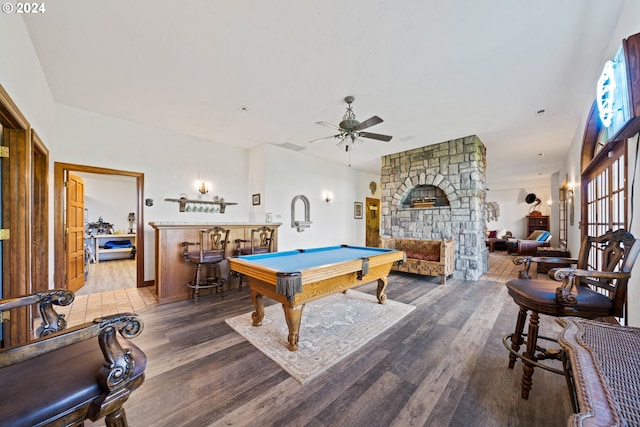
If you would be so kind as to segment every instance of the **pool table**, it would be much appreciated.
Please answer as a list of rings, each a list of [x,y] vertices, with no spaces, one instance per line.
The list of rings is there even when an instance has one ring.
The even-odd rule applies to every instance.
[[[244,256],[229,259],[230,270],[243,276],[247,280],[255,310],[252,314],[252,325],[260,326],[264,317],[263,295],[281,303],[289,330],[288,341],[288,349],[295,352],[298,348],[300,323],[303,309],[306,302],[376,280],[378,281],[377,296],[379,304],[385,304],[386,300],[385,290],[387,285],[387,278],[393,263],[404,259],[404,252],[390,249],[341,245],[328,247],[296,250]]]

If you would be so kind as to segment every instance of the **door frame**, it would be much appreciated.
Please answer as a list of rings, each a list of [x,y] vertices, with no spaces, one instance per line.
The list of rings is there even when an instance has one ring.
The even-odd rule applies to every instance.
[[[2,143],[9,148],[9,158],[2,158],[2,226],[9,230],[10,238],[1,242],[2,248],[2,297],[7,298],[29,294],[48,285],[49,281],[48,255],[49,220],[47,179],[48,175],[49,153],[45,145],[2,85],[0,83],[0,122],[5,130],[13,131],[16,137]],[[12,310],[11,320],[5,320],[1,325],[3,332],[1,345],[11,346],[27,342],[31,339],[32,319],[33,311],[30,306]]]
[[[65,278],[66,274],[66,252],[64,248],[64,200],[65,194],[64,179],[67,172],[81,172],[99,174],[128,176],[136,178],[136,259],[136,288],[144,287],[144,230],[143,219],[144,209],[144,173],[119,170],[92,166],[54,162],[54,264],[55,268],[54,277],[54,284],[56,288],[66,288]]]

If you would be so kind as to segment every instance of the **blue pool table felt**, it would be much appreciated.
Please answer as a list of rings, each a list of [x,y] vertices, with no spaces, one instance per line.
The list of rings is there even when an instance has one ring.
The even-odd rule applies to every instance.
[[[291,272],[304,270],[358,259],[371,257],[397,251],[393,249],[347,246],[332,246],[329,247],[306,249],[254,255],[240,256],[239,259],[250,261],[262,267],[281,272]]]

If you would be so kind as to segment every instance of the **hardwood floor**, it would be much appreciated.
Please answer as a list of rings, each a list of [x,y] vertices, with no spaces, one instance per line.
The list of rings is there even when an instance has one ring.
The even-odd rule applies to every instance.
[[[86,295],[115,290],[120,289],[136,288],[136,259],[121,259],[119,260],[111,260],[98,263],[88,263],[88,274],[85,281],[85,285],[78,290],[75,295]]]
[[[392,272],[387,290],[389,299],[415,305],[416,309],[388,331],[309,383],[301,385],[229,327],[223,320],[253,310],[248,289],[226,291],[224,302],[215,294],[204,294],[197,307],[190,301],[142,307],[138,311],[145,321],[145,330],[135,341],[148,355],[145,384],[132,394],[125,406],[130,426],[509,426],[564,426],[571,411],[565,378],[537,368],[529,400],[520,399],[521,362],[512,370],[508,369],[508,354],[501,342],[502,336],[513,331],[517,310],[504,285],[505,280],[516,275],[511,256],[491,253],[490,270],[478,281],[448,280],[446,285],[439,285],[437,279]],[[552,318],[542,317],[540,334],[552,335],[560,329]],[[375,283],[362,285],[358,290],[375,295]],[[274,303],[265,297],[265,304]]]

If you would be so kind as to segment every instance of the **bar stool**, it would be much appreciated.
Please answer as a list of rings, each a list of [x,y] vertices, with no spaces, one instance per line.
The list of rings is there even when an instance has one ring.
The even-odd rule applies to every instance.
[[[589,319],[597,319],[609,317],[619,317],[623,316],[627,292],[627,286],[633,266],[640,252],[640,241],[623,229],[610,231],[599,237],[584,236],[578,259],[534,257],[529,256],[517,257],[512,262],[523,267],[516,279],[511,279],[506,282],[508,293],[519,307],[519,311],[514,332],[503,337],[503,344],[509,352],[509,368],[513,369],[518,358],[524,363],[521,383],[521,397],[527,400],[533,383],[532,376],[536,367],[560,374],[565,374],[562,370],[540,362],[548,360],[560,361],[563,355],[559,348],[544,348],[541,339],[551,343],[558,342],[556,338],[539,335],[540,314],[555,317],[571,316]],[[550,280],[531,279],[529,272],[531,262],[542,262],[558,264],[576,263],[577,268],[552,268],[548,274]],[[528,332],[523,332],[529,311]],[[525,344],[525,350],[520,349]]]
[[[273,251],[273,236],[275,228],[264,226],[252,230],[251,229],[250,239],[235,239],[236,247],[236,256],[250,255],[268,253]],[[241,290],[244,278],[240,275],[239,280],[239,285],[238,290]]]
[[[235,242],[237,244],[236,253],[237,256],[272,252],[273,242],[273,234],[275,229],[265,226],[263,226],[256,229],[252,229],[251,232],[250,240],[242,239],[236,239]]]
[[[226,257],[226,246],[228,242],[229,230],[216,226],[211,228],[199,230],[199,242],[182,242],[184,260],[195,265],[195,272],[193,280],[187,283],[187,286],[192,289],[192,296],[196,306],[198,303],[200,290],[216,288],[216,293],[221,293],[221,301],[224,297],[224,286],[227,280],[221,275],[220,264]],[[203,273],[203,265],[209,265],[209,275]],[[198,250],[192,251],[189,250],[190,246],[198,246]]]

